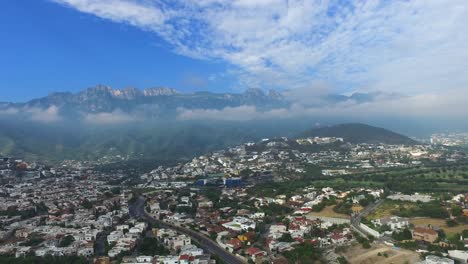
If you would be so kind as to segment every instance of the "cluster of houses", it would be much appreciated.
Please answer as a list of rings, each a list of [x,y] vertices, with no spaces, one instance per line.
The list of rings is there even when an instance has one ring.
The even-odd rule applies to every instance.
[[[52,255],[56,256],[75,255],[90,257],[94,255],[96,237],[106,229],[125,217],[128,212],[127,202],[129,193],[111,194],[112,186],[107,184],[105,179],[101,178],[96,174],[68,168],[48,169],[35,165],[26,165],[16,162],[16,166],[24,165],[24,169],[36,171],[42,176],[35,180],[13,177],[11,183],[0,187],[0,211],[6,212],[0,219],[1,225],[0,232],[1,239],[5,242],[0,246],[0,253],[5,254],[13,254],[18,257],[30,254],[38,256]]]
[[[407,167],[421,164],[420,160],[424,158],[435,159],[445,158],[450,160],[454,157],[446,157],[445,152],[429,145],[416,145],[412,146],[376,144],[350,144],[341,138],[325,137],[298,139],[293,140],[284,137],[276,139],[264,139],[256,143],[246,143],[241,145],[194,158],[189,162],[169,167],[161,166],[141,176],[147,182],[146,187],[159,187],[161,181],[196,180],[202,185],[210,184],[219,185],[228,185],[234,183],[238,185],[238,180],[244,180],[249,183],[255,183],[280,179],[291,179],[305,172],[307,165],[312,164],[322,167],[322,175],[337,176],[368,170],[396,167]],[[317,144],[328,146],[318,151],[306,151],[304,145],[315,145]],[[337,142],[343,146],[339,150],[335,149]]]

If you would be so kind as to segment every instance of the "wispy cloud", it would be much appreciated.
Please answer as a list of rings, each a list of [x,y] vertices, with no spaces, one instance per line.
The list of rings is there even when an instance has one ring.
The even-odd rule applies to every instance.
[[[120,110],[116,110],[112,112],[104,112],[93,114],[91,113],[85,114],[83,121],[89,124],[100,125],[119,124],[132,122],[140,120],[138,118],[138,117],[125,113]]]
[[[26,108],[25,111],[29,116],[31,120],[45,123],[56,122],[62,120],[62,119],[59,113],[59,108],[53,105],[48,108],[44,109],[36,108]]]
[[[341,92],[358,89],[393,91],[416,94],[442,90],[467,88],[468,78],[468,56],[466,26],[468,22],[468,2],[461,0],[442,1],[438,0],[352,1],[320,0],[155,0],[53,0],[56,2],[105,19],[129,24],[156,33],[173,46],[175,52],[192,57],[223,60],[233,67],[229,72],[236,74],[241,84],[250,87],[296,88],[307,86],[310,82],[321,81],[326,82]]]
[[[356,118],[379,119],[395,118],[416,120],[420,118],[439,120],[448,118],[463,119],[468,115],[468,109],[464,98],[468,97],[468,90],[461,89],[448,92],[434,94],[432,93],[426,93],[405,97],[388,97],[378,98],[368,102],[360,103],[353,100],[349,100],[333,104],[310,106],[299,103],[295,103],[287,108],[280,108],[262,111],[253,106],[228,107],[221,109],[188,109],[180,108],[178,112],[178,120],[216,120],[239,121],[256,120],[275,119],[277,120],[291,118],[336,118],[351,119]]]

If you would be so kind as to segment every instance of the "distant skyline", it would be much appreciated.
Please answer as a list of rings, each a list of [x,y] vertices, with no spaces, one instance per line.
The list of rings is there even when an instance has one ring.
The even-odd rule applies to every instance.
[[[292,90],[304,101],[325,93],[349,94],[356,91],[378,91],[408,95],[404,102],[411,112],[443,114],[468,114],[462,100],[468,93],[468,36],[466,28],[468,21],[468,4],[465,0],[361,1],[332,0],[328,1],[294,0],[204,0],[190,1],[174,0],[40,0],[36,1],[5,1],[1,2],[0,33],[2,38],[0,68],[0,101],[26,101],[56,91],[76,92],[101,83],[119,89],[127,87],[145,88],[159,86],[171,87],[181,91],[241,92],[248,88]],[[385,102],[387,114],[400,111],[401,102]],[[357,115],[372,110],[372,106],[353,106]],[[335,113],[349,113],[349,104],[331,110]]]

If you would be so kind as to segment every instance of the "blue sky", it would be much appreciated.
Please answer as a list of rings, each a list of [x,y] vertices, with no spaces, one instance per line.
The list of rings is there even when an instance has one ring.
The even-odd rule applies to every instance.
[[[168,86],[186,92],[199,90],[239,92],[247,88],[275,89],[285,91],[291,99],[298,102],[293,111],[339,115],[352,113],[359,116],[373,114],[456,115],[466,117],[468,110],[464,98],[468,97],[468,2],[464,0],[441,1],[437,0],[370,0],[366,1],[350,0],[36,0],[0,1],[0,35],[0,86],[2,90],[0,101],[22,101],[41,96],[53,91],[76,91],[98,84],[106,84],[116,88],[132,87]],[[404,101],[380,101],[372,105],[358,105],[353,102],[321,109],[308,109],[309,102],[324,94],[333,93],[350,94],[356,91],[394,93],[404,95]],[[285,109],[285,115],[291,115],[290,109]]]
[[[20,0],[16,1],[0,1],[0,35],[0,51],[1,55],[0,66],[0,101],[22,101],[44,96],[53,91],[77,91],[99,84],[105,84],[117,88],[122,88],[130,86],[141,88],[160,86],[174,87],[182,91],[230,89],[229,78],[221,79],[214,81],[209,79],[211,75],[225,71],[225,65],[215,61],[201,60],[179,55],[171,51],[166,42],[161,40],[158,36],[129,25],[119,24],[90,15],[43,0],[35,1]]]

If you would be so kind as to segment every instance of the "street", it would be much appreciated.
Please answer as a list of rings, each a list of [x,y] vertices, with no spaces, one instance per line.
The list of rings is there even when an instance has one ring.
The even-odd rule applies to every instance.
[[[150,216],[144,211],[145,199],[142,197],[138,197],[137,201],[129,206],[129,213],[131,217],[143,219],[150,223],[157,224],[162,227],[174,229],[178,232],[189,236],[200,245],[201,248],[210,253],[219,257],[224,263],[231,264],[243,264],[244,262],[229,252],[219,246],[218,244],[202,234],[186,228],[170,224],[154,218]]]

